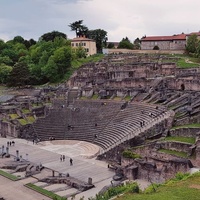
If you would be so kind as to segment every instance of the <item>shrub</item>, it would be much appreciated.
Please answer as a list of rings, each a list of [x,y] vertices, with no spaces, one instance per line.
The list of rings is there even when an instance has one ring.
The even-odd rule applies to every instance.
[[[141,156],[137,154],[136,154],[129,150],[125,150],[124,152],[123,150],[122,156],[125,158],[129,158],[133,159],[137,158],[141,158]]]
[[[160,184],[152,183],[154,184],[152,184],[148,187],[145,189],[144,193],[146,194],[150,194],[156,192],[156,189],[160,186],[162,185]]]

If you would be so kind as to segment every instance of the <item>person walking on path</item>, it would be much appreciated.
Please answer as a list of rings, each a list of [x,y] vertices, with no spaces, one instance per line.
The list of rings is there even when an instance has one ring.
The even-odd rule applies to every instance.
[[[65,161],[65,155],[62,156],[63,161]]]
[[[62,154],[60,157],[60,161],[62,162],[63,158]]]
[[[71,157],[70,159],[70,166],[74,165],[73,164],[73,161]]]

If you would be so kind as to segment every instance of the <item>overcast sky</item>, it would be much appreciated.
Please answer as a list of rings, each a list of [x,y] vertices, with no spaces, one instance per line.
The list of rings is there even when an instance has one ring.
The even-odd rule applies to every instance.
[[[87,26],[90,29],[104,29],[108,34],[108,41],[116,42],[127,36],[132,41],[138,37],[140,38],[145,35],[148,36],[170,35],[182,33],[182,32],[187,33],[200,30],[200,0],[0,0],[0,38],[6,41],[18,35],[22,36],[26,39],[33,39],[38,40],[42,34],[56,30],[67,34],[68,38],[75,38],[75,32],[70,31],[69,24],[78,20],[83,20],[83,24]]]

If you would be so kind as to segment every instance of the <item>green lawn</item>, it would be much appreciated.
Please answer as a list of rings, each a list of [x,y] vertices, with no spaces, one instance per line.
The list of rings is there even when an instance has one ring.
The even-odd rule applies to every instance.
[[[199,67],[200,65],[199,63],[189,63],[185,61],[185,58],[182,58],[178,60],[177,65],[179,68],[188,68]],[[191,62],[193,61],[190,61],[190,58],[189,61]]]
[[[192,144],[196,143],[195,142],[195,138],[191,137],[183,137],[173,136],[169,136],[171,137],[167,137],[163,140],[169,141],[173,141],[184,142]]]
[[[0,170],[0,175],[5,177],[13,181],[19,180],[19,178],[15,176],[4,171]]]
[[[60,200],[66,200],[66,198],[64,198],[50,191],[44,189],[31,183],[29,183],[25,185],[27,187],[35,191],[37,191],[37,192],[42,194],[53,199]]]
[[[195,123],[193,124],[189,124],[178,126],[172,127],[171,130],[173,130],[181,128],[200,128],[200,124],[199,123]]]
[[[160,149],[157,151],[164,153],[177,156],[179,157],[186,158],[188,157],[187,154],[188,153],[176,151],[174,150],[164,149]]]
[[[197,174],[197,175],[189,177],[188,179],[176,182],[171,181],[173,182],[166,184],[165,184],[157,188],[155,192],[148,194],[141,193],[139,194],[124,194],[124,195],[117,198],[115,199],[118,200],[199,200],[200,198],[200,174]]]

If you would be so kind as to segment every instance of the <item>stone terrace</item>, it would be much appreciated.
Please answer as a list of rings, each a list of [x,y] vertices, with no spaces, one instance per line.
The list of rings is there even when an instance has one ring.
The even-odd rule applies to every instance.
[[[143,103],[129,103],[125,102],[105,101],[98,100],[94,101],[82,100],[77,100],[72,107],[55,108],[51,110],[49,115],[45,118],[39,118],[35,124],[34,122],[34,129],[37,136],[39,138],[42,140],[49,140],[49,138],[54,137],[57,141],[58,139],[77,140],[91,142],[98,145],[103,148],[104,152],[117,145],[136,136],[142,132],[142,128],[146,127],[150,128],[154,124],[158,123],[165,119],[168,115],[165,111],[165,107],[152,105]]]

